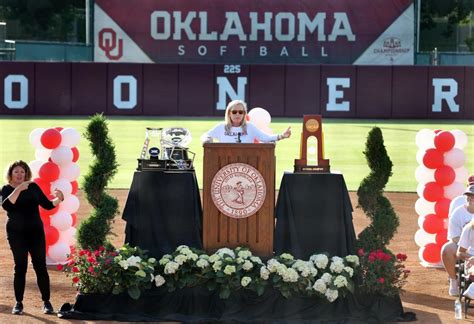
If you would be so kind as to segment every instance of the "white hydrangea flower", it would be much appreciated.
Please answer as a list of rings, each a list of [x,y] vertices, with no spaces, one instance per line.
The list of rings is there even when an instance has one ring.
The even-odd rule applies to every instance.
[[[126,270],[127,270],[129,266],[127,261],[125,260],[120,260],[118,263],[120,266],[121,267]]]
[[[286,272],[288,270],[286,266],[286,265],[279,263],[276,267],[276,272],[281,276],[283,276]]]
[[[169,261],[165,266],[164,271],[165,274],[172,274],[176,273],[176,272],[179,268],[179,264],[173,261]]]
[[[186,247],[182,248],[179,252],[181,252],[179,253],[185,255],[189,255],[193,253],[188,247]]]
[[[148,261],[148,263],[155,263],[156,261],[156,259],[152,257],[153,258],[149,258]]]
[[[209,257],[209,262],[213,263],[219,260],[220,260],[220,256],[216,254],[214,254]]]
[[[167,254],[168,255],[165,255],[160,259],[159,264],[163,266],[164,265],[165,265],[169,262],[171,261],[172,256]]]
[[[282,276],[283,280],[283,281],[288,282],[297,282],[299,277],[298,273],[294,269],[290,268],[291,269],[286,269],[288,270],[284,272]]]
[[[235,255],[234,251],[228,248],[221,248],[215,253],[218,255],[222,258],[224,255],[225,253],[234,259],[235,259]]]
[[[342,261],[336,260],[337,261],[333,261],[330,266],[330,270],[334,273],[341,273],[343,271],[344,267],[344,265]]]
[[[359,257],[356,255],[349,255],[344,258],[348,261],[346,262],[348,262],[353,264],[357,266],[358,264],[359,266]]]
[[[332,275],[328,273],[324,273],[321,277],[321,280],[323,280],[323,282],[327,284],[331,283],[332,279]]]
[[[151,272],[150,275],[151,277],[150,282],[153,282],[154,280],[154,276]]]
[[[328,301],[331,302],[335,301],[338,297],[338,291],[336,290],[331,289],[327,289],[325,295]]]
[[[174,259],[174,261],[180,265],[184,264],[185,263],[187,259],[186,255],[185,255],[179,254],[181,255],[177,255]]]
[[[326,255],[322,254],[317,254],[319,255],[315,255],[311,256],[310,261],[312,261],[317,268],[321,269],[325,269],[329,261],[328,257]]]
[[[308,266],[308,262],[300,260],[297,260],[292,266],[292,268],[297,270],[303,277],[307,278],[311,273],[310,267]]]
[[[260,269],[260,277],[264,280],[268,280],[270,273],[270,271],[264,266],[263,265]]]
[[[308,261],[308,264],[310,271],[311,276],[314,277],[318,274],[318,271],[314,265],[314,263]]]
[[[135,275],[140,277],[144,278],[146,277],[146,273],[142,270],[139,270],[135,272]]]
[[[349,277],[351,278],[353,275],[353,269],[351,267],[347,266],[343,268],[345,269],[344,270],[347,274],[348,272]]]
[[[127,260],[128,265],[131,266],[138,267],[139,263],[141,262],[141,258],[138,256],[130,256]]]
[[[236,259],[236,263],[239,264],[241,264],[245,262],[245,260],[243,258],[239,257]]]
[[[346,278],[344,276],[338,275],[334,280],[334,285],[339,288],[346,287],[348,283]]]
[[[283,259],[290,260],[294,260],[294,258],[291,254],[287,253],[284,253],[279,256]]]
[[[200,256],[199,254],[199,259],[209,260],[211,258],[206,254],[201,254]]]
[[[263,263],[261,259],[259,257],[255,256],[251,256],[250,259],[253,263],[263,264],[261,263]]]
[[[196,263],[196,265],[197,267],[202,269],[206,268],[209,264],[209,262],[207,260],[203,259],[199,259]]]
[[[246,250],[242,250],[238,252],[238,257],[245,259],[246,259],[252,256],[252,253],[250,251]]]
[[[221,261],[217,261],[213,264],[212,268],[213,267],[214,272],[217,272],[221,270],[222,266],[222,262]]]
[[[267,267],[269,271],[273,273],[277,271],[277,268],[280,264],[280,262],[275,259],[270,259],[267,263]]]
[[[327,289],[326,283],[321,279],[317,279],[313,286],[313,288],[314,290],[322,294],[326,294],[325,293]]]
[[[229,265],[227,265],[224,269],[223,273],[224,272],[227,275],[231,275],[231,274],[236,272],[236,270],[235,266]]]
[[[177,247],[176,250],[176,251],[181,252],[182,249],[188,249],[190,248],[186,245],[181,245]]]
[[[122,255],[118,255],[114,257],[114,261],[118,263],[121,259],[122,261]]]
[[[187,259],[190,260],[195,261],[199,259],[199,257],[196,253],[192,253],[188,255],[187,254]]]
[[[246,276],[245,276],[241,279],[241,283],[242,287],[244,287],[248,286],[248,284],[253,280],[250,277]]]
[[[158,275],[154,277],[155,282],[155,286],[158,287],[162,286],[166,281],[161,275]]]
[[[246,271],[248,271],[252,269],[253,267],[252,261],[251,263],[249,260],[246,260],[242,266],[242,268]]]
[[[337,256],[334,256],[331,258],[332,262],[338,263],[340,263],[338,262],[343,263],[343,259],[342,258]]]

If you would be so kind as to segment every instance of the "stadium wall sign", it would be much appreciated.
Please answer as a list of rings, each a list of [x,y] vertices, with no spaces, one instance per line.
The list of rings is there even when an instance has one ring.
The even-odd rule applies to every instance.
[[[414,35],[415,25],[413,0],[257,0],[96,0],[94,9],[95,61],[104,62],[246,64],[369,64],[412,65],[414,61]]]
[[[222,116],[222,111],[230,100],[241,99],[247,102],[249,107],[264,107],[275,117],[300,117],[305,114],[321,114],[325,117],[350,118],[417,118],[440,119],[474,119],[474,92],[468,90],[474,88],[474,67],[412,66],[296,65],[244,65],[170,64],[56,63],[0,62],[0,114],[55,115],[90,115],[100,111],[110,115],[203,116]]]

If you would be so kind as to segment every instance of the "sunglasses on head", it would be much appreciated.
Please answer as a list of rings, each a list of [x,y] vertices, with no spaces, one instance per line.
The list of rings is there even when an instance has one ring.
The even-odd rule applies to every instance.
[[[241,115],[245,113],[245,111],[241,110],[235,111],[237,110],[234,110],[230,112],[234,115],[239,114]]]

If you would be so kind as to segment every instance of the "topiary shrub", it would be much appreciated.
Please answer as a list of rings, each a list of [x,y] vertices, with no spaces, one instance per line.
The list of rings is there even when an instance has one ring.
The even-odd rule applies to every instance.
[[[359,234],[357,242],[357,247],[362,248],[366,251],[371,251],[385,248],[393,237],[396,232],[399,225],[399,219],[394,210],[389,200],[383,196],[383,191],[392,173],[392,163],[387,153],[380,128],[374,126],[368,135],[364,154],[371,170],[370,174],[362,180],[357,192],[358,198],[358,207],[363,209],[364,212],[370,219],[372,223]]]
[[[86,130],[85,137],[89,140],[92,153],[96,158],[89,168],[88,172],[84,178],[84,189],[88,202],[95,208],[89,218],[82,222],[78,230],[78,242],[81,247],[85,249],[97,249],[101,246],[108,245],[107,240],[107,236],[111,231],[111,224],[114,218],[118,213],[118,202],[116,198],[112,197],[105,192],[106,187],[109,182],[117,172],[118,165],[116,161],[115,147],[108,133],[108,128],[105,117],[101,114],[97,114],[91,118]]]

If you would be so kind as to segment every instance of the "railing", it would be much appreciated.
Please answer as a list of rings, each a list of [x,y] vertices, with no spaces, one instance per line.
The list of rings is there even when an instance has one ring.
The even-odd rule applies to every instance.
[[[16,57],[16,45],[15,41],[9,40],[5,40],[2,42],[0,42],[0,61],[14,61]]]

